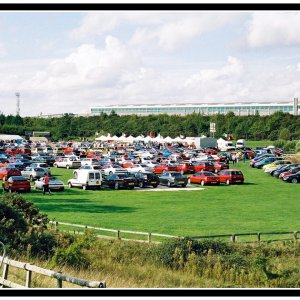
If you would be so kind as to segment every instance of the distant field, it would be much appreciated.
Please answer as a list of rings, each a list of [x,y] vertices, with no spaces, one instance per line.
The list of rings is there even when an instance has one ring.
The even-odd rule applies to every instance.
[[[178,192],[139,192],[135,191],[103,189],[99,191],[84,191],[80,189],[69,189],[67,186],[65,192],[55,192],[52,196],[44,195],[38,190],[25,195],[26,199],[32,201],[45,213],[52,219],[59,221],[115,229],[152,232],[185,236],[190,235],[273,231],[280,230],[300,230],[300,184],[287,184],[268,175],[264,174],[262,170],[253,169],[249,167],[248,163],[239,162],[237,167],[243,171],[245,178],[245,184],[228,186],[224,185],[213,187],[207,186],[205,191],[188,191],[184,189]],[[57,175],[65,182],[72,177],[72,170],[58,169],[51,168],[53,175]]]

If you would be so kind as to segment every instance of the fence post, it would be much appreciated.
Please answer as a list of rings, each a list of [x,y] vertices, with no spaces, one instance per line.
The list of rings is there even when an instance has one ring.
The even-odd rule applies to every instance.
[[[61,278],[57,278],[57,288],[62,288],[62,279]],[[59,271],[58,273],[62,274],[60,273],[63,273]]]
[[[231,239],[232,242],[236,242],[236,235],[234,234],[232,234]]]
[[[5,263],[4,265],[3,274],[2,278],[5,280],[7,280],[8,277],[9,265]],[[0,288],[5,288],[4,284],[0,286],[2,287]]]
[[[148,243],[152,242],[151,241],[151,233],[148,233]]]
[[[30,288],[31,287],[31,283],[32,271],[30,270],[26,270],[26,285],[25,283],[26,288]]]
[[[261,233],[259,231],[257,234],[257,240],[260,244],[261,238]]]
[[[58,230],[58,222],[56,220],[55,225],[55,232],[59,231]]]
[[[120,239],[120,230],[117,230],[117,238]]]
[[[294,231],[293,236],[295,242],[297,242],[297,238],[298,240],[297,235],[298,231]]]

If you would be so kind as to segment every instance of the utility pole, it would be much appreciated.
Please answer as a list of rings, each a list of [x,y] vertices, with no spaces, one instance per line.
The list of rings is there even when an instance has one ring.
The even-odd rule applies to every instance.
[[[20,114],[20,94],[21,93],[17,92],[15,94],[17,98],[17,106],[16,113],[18,117]]]

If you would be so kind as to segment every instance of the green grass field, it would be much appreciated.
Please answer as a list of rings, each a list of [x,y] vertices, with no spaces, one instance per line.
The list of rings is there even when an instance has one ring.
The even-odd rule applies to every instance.
[[[250,168],[248,163],[239,162],[237,168],[243,171],[245,178],[245,185],[234,185],[206,186],[206,190],[192,191],[187,190],[167,192],[144,192],[121,190],[103,189],[99,191],[90,190],[86,191],[79,189],[66,187],[65,192],[54,192],[51,196],[43,195],[41,191],[32,190],[32,193],[23,195],[28,200],[34,202],[41,211],[57,221],[116,229],[140,231],[187,236],[213,234],[225,234],[251,232],[262,232],[284,230],[300,230],[300,184],[287,184],[266,174],[261,170]],[[72,177],[72,170],[58,169],[52,169],[52,174],[56,175],[66,183],[68,179]]]

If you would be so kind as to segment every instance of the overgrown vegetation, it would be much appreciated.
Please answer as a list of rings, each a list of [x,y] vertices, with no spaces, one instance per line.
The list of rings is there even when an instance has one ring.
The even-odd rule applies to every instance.
[[[248,116],[235,116],[234,112],[230,112],[225,115],[221,114],[206,116],[196,113],[190,114],[185,116],[164,114],[156,115],[140,116],[134,115],[120,116],[114,113],[97,116],[83,117],[76,117],[70,114],[64,114],[64,117],[56,118],[24,117],[8,115],[0,115],[0,131],[9,134],[15,134],[24,135],[24,131],[50,131],[54,140],[58,140],[73,139],[83,137],[95,137],[95,132],[102,134],[110,133],[119,136],[123,133],[131,134],[135,136],[141,134],[147,135],[151,132],[159,133],[164,136],[168,135],[174,138],[179,135],[194,136],[209,135],[209,127],[210,122],[216,123],[216,132],[215,136],[221,136],[225,133],[231,134],[234,139],[241,138],[256,140],[268,139],[274,141],[279,139],[286,141],[300,139],[300,116],[295,116],[288,113],[277,112],[269,116],[259,116],[259,114]]]
[[[291,287],[296,288],[300,287],[300,247],[298,243],[293,241],[285,241],[274,243],[260,243],[246,244],[228,243],[217,240],[193,240],[187,237],[182,239],[174,239],[158,244],[151,244],[97,239],[92,232],[86,231],[84,235],[75,236],[46,229],[47,217],[39,213],[38,209],[18,195],[4,195],[0,201],[0,230],[1,238],[9,248],[9,257],[24,260],[43,267],[62,271],[71,275],[93,280],[106,280],[108,287],[162,287],[212,287],[263,287],[282,288]],[[50,287],[50,283],[44,279],[40,282],[36,279],[33,283],[38,287]]]

